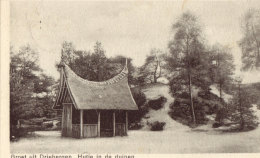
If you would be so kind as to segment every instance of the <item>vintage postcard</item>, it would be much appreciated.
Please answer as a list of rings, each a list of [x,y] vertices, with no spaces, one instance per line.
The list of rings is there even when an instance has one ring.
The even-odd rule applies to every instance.
[[[234,157],[260,157],[260,147],[260,0],[218,1],[205,0],[147,1],[14,1],[1,1],[1,148],[2,158],[125,158],[144,157],[203,157],[227,157],[229,153]]]

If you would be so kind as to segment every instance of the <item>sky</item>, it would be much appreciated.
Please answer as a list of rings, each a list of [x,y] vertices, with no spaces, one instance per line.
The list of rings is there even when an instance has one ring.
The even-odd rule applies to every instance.
[[[173,34],[171,27],[174,22],[176,22],[179,16],[186,11],[190,11],[197,16],[202,24],[204,34],[208,44],[219,43],[230,47],[235,60],[236,70],[236,74],[243,76],[243,83],[260,82],[260,72],[255,71],[249,72],[240,72],[241,62],[241,51],[237,44],[242,36],[240,27],[242,15],[250,8],[256,8],[260,9],[260,1],[243,0],[225,1],[209,1],[179,0],[177,1],[80,1],[12,1],[10,8],[10,43],[16,51],[22,46],[28,44],[39,52],[39,64],[46,74],[50,75],[57,79],[59,78],[59,73],[55,67],[55,63],[60,62],[61,45],[63,41],[70,41],[75,45],[76,49],[85,50],[92,50],[96,41],[100,41],[106,51],[106,55],[110,57],[118,55],[122,55],[133,58],[133,65],[139,66],[143,64],[146,57],[152,48],[157,48],[166,51],[168,43]]]

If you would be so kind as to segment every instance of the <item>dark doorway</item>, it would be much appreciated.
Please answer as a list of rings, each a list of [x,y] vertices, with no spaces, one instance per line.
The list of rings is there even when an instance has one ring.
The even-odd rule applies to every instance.
[[[100,136],[103,137],[112,137],[113,135],[113,111],[102,111],[100,114]]]

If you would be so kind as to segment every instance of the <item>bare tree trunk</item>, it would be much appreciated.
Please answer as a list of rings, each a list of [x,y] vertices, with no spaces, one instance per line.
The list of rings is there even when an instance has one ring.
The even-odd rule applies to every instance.
[[[158,77],[156,75],[159,64],[159,63],[158,59],[157,59],[155,68],[153,76],[154,76],[154,83],[157,83],[157,79]]]
[[[189,77],[189,86],[190,100],[191,109],[192,115],[193,123],[196,124],[196,119],[195,115],[193,102],[192,89],[192,83],[191,79],[190,68],[189,69],[188,75]]]
[[[190,59],[189,48],[189,41],[187,38],[186,45],[187,49],[186,52],[187,50],[188,64],[188,75],[189,83],[188,88],[189,86],[190,100],[191,112],[192,116],[192,120],[194,125],[196,124],[196,120],[194,108],[193,101],[192,90],[192,86],[191,71]]]
[[[159,60],[158,62],[159,73],[159,77],[158,75],[157,79],[161,77],[161,65]]]
[[[218,76],[219,87],[219,91],[220,97],[219,95],[220,101],[221,103],[222,97],[222,85],[221,80],[222,76],[220,74],[220,61],[219,57],[220,59],[219,55],[219,51],[217,54],[217,64],[216,62],[217,66],[217,73],[219,77]]]
[[[240,86],[240,82],[239,84],[239,106],[240,120],[240,129],[242,130],[244,127],[244,122],[243,113],[241,99],[241,94],[240,90],[241,92]]]
[[[219,83],[219,89],[220,97],[220,101],[222,101],[222,85],[223,84]]]
[[[102,70],[101,66],[98,66],[97,71],[97,79],[98,81],[102,81],[103,72],[103,68]]]
[[[154,83],[157,83],[156,70],[154,73]]]

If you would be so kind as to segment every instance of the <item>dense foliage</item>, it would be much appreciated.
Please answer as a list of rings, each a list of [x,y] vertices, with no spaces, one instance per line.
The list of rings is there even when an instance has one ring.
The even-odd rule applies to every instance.
[[[215,95],[209,92],[202,92],[202,91],[198,93],[198,96],[193,99],[195,112],[195,115],[197,119],[197,124],[206,124],[208,120],[205,115],[211,115],[217,112],[218,108],[222,106],[222,102],[220,102],[218,97]],[[176,97],[175,101],[170,105],[170,109],[169,114],[172,118],[184,124],[192,126],[192,124],[191,120],[192,116],[190,112],[190,106],[189,97],[187,93],[184,93]]]
[[[52,109],[54,93],[56,87],[56,83],[54,79],[42,73],[42,71],[39,67],[37,63],[38,59],[38,55],[36,51],[32,49],[28,44],[27,46],[21,47],[19,51],[15,52],[11,49],[10,74],[10,118],[11,136],[14,131],[11,129],[15,129],[14,126],[17,125],[18,120],[23,119],[28,119],[38,117],[51,117],[55,116],[55,112]]]
[[[138,88],[136,88],[131,90],[133,97],[138,107],[138,111],[130,111],[129,114],[129,122],[133,123],[132,124],[130,127],[130,129],[137,129],[141,128],[140,121],[144,115],[148,112],[147,100],[145,94]]]
[[[134,84],[135,82],[132,74],[135,68],[132,64],[132,60],[131,58],[127,58],[123,56],[119,56],[108,58],[106,55],[105,51],[100,42],[96,42],[93,52],[89,51],[76,50],[74,46],[71,42],[64,42],[62,45],[61,57],[64,62],[69,65],[74,72],[81,77],[85,79],[87,79],[91,81],[102,81],[107,80],[113,77],[117,74],[122,70],[126,63],[126,59],[127,59],[129,75],[128,77],[129,81],[130,84]]]

